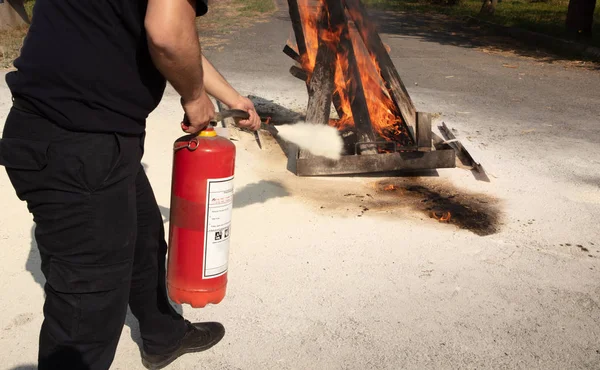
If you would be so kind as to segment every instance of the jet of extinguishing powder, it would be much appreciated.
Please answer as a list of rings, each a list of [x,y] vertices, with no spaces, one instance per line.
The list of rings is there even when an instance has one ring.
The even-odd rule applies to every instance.
[[[279,125],[275,127],[280,137],[284,140],[297,145],[298,147],[307,151],[314,155],[336,160],[340,159],[343,149],[343,141],[337,129],[331,126],[323,124],[313,124],[305,122],[299,122],[292,124]]]

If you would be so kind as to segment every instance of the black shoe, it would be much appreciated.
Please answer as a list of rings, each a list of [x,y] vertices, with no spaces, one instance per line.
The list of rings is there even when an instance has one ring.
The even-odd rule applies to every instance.
[[[192,324],[186,320],[188,329],[179,346],[172,352],[160,355],[154,355],[146,354],[142,349],[142,363],[147,369],[156,370],[166,367],[183,354],[199,352],[209,349],[215,345],[224,337],[225,329],[220,323],[213,322]]]

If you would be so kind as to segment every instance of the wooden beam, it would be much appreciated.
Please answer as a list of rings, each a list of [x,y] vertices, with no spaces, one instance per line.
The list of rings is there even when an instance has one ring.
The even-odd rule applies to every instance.
[[[289,10],[294,32],[296,36],[297,46],[299,51],[298,52],[288,45],[284,47],[283,52],[297,62],[301,64],[302,62],[302,53],[306,54],[306,43],[303,30],[299,8],[297,0],[288,0]],[[302,69],[296,66],[290,67],[290,73],[295,77],[304,81],[308,84],[308,78],[309,72]],[[341,98],[337,92],[333,94],[332,102],[340,119],[345,115],[341,107]]]
[[[429,113],[421,112],[417,112],[417,143],[418,151],[431,151],[432,145],[431,115]]]
[[[337,161],[333,161],[327,158],[317,157],[306,159],[300,158],[295,162],[293,167],[287,167],[298,176],[317,176],[340,175],[370,174],[387,173],[395,171],[414,170],[423,170],[445,168],[455,168],[455,151],[450,148],[449,149],[426,152],[388,153],[374,155],[344,155]]]
[[[319,44],[316,56],[315,68],[310,76],[307,86],[309,96],[306,117],[306,122],[313,124],[329,124],[332,102],[332,97],[334,89],[334,80],[336,64],[336,46],[322,37],[322,33],[330,29],[329,19],[326,12],[322,11],[318,24]],[[310,153],[300,149],[297,157],[305,159],[315,157]]]
[[[299,54],[293,48],[286,44],[286,45],[283,50],[283,52],[295,61],[299,63],[301,63],[301,58]]]
[[[474,159],[468,151],[455,136],[452,132],[443,121],[442,125],[438,127],[442,133],[445,137],[446,141],[451,141],[447,144],[451,147],[456,151],[456,155],[461,162],[468,165],[472,166],[472,170],[477,173],[476,179],[481,181],[490,182],[490,180],[485,171],[483,167],[479,162]]]
[[[305,70],[297,66],[292,66],[289,71],[291,75],[301,80],[306,82],[308,85],[308,78],[309,80],[308,74]],[[340,119],[345,116],[344,112],[342,108],[342,101],[340,96],[338,92],[334,92],[332,98],[332,102],[335,109]]]
[[[307,48],[302,25],[302,19],[301,19],[299,6],[297,0],[288,0],[289,12],[292,25],[296,40],[296,43],[298,48],[298,52],[301,57],[306,55],[307,51]]]
[[[289,71],[291,75],[305,82],[307,82],[308,78],[308,74],[301,68],[297,66],[292,66]]]
[[[309,81],[308,80],[308,73],[301,68],[297,66],[292,66],[289,71],[291,75],[305,82]],[[344,117],[344,112],[341,107],[342,106],[341,99],[340,95],[336,92],[334,92],[332,98],[332,102],[335,109],[340,119]]]
[[[382,77],[392,99],[397,106],[404,122],[407,126],[414,142],[417,134],[416,111],[415,107],[382,41],[369,17],[366,10],[360,0],[344,0],[348,9],[350,16],[354,22],[369,52],[374,56],[378,63],[380,68]]]
[[[336,62],[336,48],[331,42],[327,42],[324,37],[319,37],[319,44],[316,59],[316,63],[308,85],[308,91],[309,97],[306,117],[306,121],[315,124],[328,124],[330,119],[332,99],[334,88],[334,78]],[[326,12],[321,12],[321,19],[319,20],[318,31],[321,34],[329,29],[329,20]]]
[[[345,116],[344,112],[342,108],[342,102],[341,97],[338,92],[334,92],[332,99],[333,104],[340,119],[344,117]]]
[[[340,41],[338,45],[338,54],[343,54],[347,53],[348,63],[348,67],[344,71],[345,80],[349,83],[348,91],[353,92],[353,99],[351,106],[354,123],[357,130],[358,137],[360,142],[373,142],[376,140],[371,123],[364,90],[352,42],[350,38],[347,19],[344,8],[341,1],[337,0],[326,0],[327,5],[330,17],[330,26],[332,30],[337,29],[341,27]],[[363,153],[368,154],[372,154],[376,152],[375,148],[369,149],[368,145],[364,147]]]

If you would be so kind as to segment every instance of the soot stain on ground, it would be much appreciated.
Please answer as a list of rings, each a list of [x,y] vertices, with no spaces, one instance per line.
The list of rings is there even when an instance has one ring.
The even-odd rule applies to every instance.
[[[464,190],[460,190],[449,184],[435,184],[428,181],[417,179],[404,180],[400,179],[381,180],[375,184],[378,192],[403,198],[409,202],[410,207],[422,213],[443,223],[453,224],[462,229],[469,230],[477,235],[484,236],[491,235],[499,231],[500,219],[500,211],[497,199],[488,195],[472,193]]]
[[[392,217],[406,217],[407,211],[419,213],[443,226],[450,225],[466,230],[480,236],[486,236],[494,234],[500,231],[501,219],[500,201],[490,195],[475,193],[456,187],[444,180],[418,177],[399,177],[397,178],[386,178],[378,181],[360,185],[354,183],[344,184],[336,183],[325,186],[321,183],[304,184],[305,188],[299,191],[318,204],[320,212],[327,213],[341,213],[347,217],[363,217],[370,213],[374,213],[387,218]]]

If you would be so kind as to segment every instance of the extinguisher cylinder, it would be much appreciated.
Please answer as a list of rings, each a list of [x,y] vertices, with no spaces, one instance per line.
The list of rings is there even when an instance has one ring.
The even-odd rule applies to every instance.
[[[231,236],[231,221],[233,205],[233,185],[236,149],[234,144],[222,137],[216,135],[213,129],[209,127],[198,135],[188,135],[180,138],[175,142],[173,160],[167,277],[167,288],[170,299],[179,304],[188,304],[195,308],[200,308],[210,304],[219,304],[226,295],[229,257],[229,243]]]

